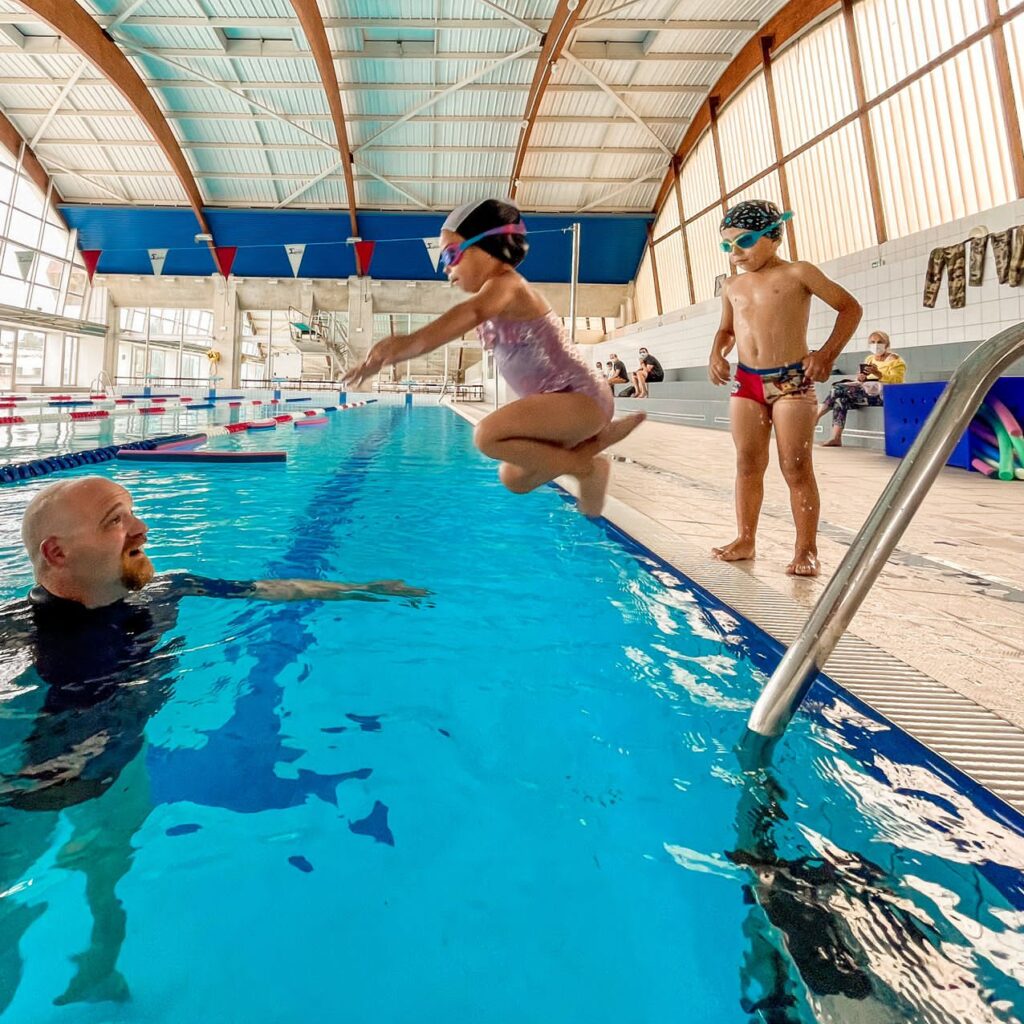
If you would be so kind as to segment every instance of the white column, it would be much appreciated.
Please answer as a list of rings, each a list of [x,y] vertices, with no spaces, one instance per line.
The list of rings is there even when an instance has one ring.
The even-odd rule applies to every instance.
[[[213,373],[223,378],[219,383],[219,388],[237,388],[240,382],[241,360],[241,318],[239,312],[236,281],[232,276],[226,280],[217,274],[213,279],[214,283],[213,306],[213,348],[220,353],[220,359]]]
[[[349,319],[348,340],[356,360],[361,360],[373,343],[373,302],[369,277],[357,277],[353,276],[348,279],[348,313]]]
[[[106,332],[103,343],[102,363],[100,369],[107,373],[113,382],[117,371],[118,355],[119,309],[108,289],[104,289],[105,297],[103,321],[106,325]],[[79,373],[80,381],[85,375],[82,371],[81,355],[80,353]],[[88,385],[98,374],[94,374],[83,381]],[[80,342],[80,346],[86,339],[82,338]]]

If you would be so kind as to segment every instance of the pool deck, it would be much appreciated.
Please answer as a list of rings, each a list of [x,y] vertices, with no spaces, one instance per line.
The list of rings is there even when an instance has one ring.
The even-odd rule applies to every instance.
[[[958,469],[944,469],[826,669],[841,684],[1022,811],[1024,804],[1024,483],[991,481]],[[726,432],[649,422],[612,450],[614,468],[606,517],[784,643],[792,640],[898,463],[879,452],[852,448],[815,450],[815,467],[823,500],[819,548],[824,573],[814,580],[786,576],[794,535],[787,491],[774,454],[767,474],[756,561],[726,564],[710,558],[710,548],[734,538],[732,440]],[[467,403],[456,410],[474,421],[491,409]]]
[[[1024,484],[994,481],[957,469],[944,469],[849,631],[1024,728]],[[610,493],[708,555],[712,546],[733,540],[733,448],[730,436],[723,432],[650,422],[613,450],[616,462]],[[794,533],[786,488],[773,451],[766,482],[756,561],[735,564],[738,569],[810,610],[899,463],[879,452],[853,448],[831,449],[815,447],[815,468],[823,501],[819,549],[824,572],[815,580],[787,576],[783,570],[791,557]]]

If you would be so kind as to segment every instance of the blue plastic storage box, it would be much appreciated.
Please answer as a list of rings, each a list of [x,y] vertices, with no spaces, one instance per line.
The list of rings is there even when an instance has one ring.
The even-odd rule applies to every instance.
[[[885,431],[885,450],[887,455],[900,458],[906,455],[939,397],[947,386],[946,382],[924,382],[898,385],[885,385],[883,390]],[[999,379],[989,391],[989,395],[999,398],[1011,411],[1020,423],[1024,426],[1024,377],[1005,377]],[[964,431],[946,464],[971,470],[969,433]]]

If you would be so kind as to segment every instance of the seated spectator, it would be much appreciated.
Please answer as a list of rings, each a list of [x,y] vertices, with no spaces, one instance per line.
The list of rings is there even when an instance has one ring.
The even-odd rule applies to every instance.
[[[607,379],[613,395],[615,395],[614,385],[628,383],[627,371],[624,363],[620,360],[616,354],[610,354],[607,366]]]
[[[854,380],[844,379],[833,385],[832,394],[818,407],[818,420],[831,410],[833,418],[833,430],[831,439],[823,446],[840,448],[848,410],[854,408],[879,407],[883,405],[882,392],[883,385],[904,383],[907,365],[901,356],[891,351],[889,335],[883,331],[875,331],[868,337],[870,354],[860,368],[860,372]]]
[[[609,384],[628,383],[627,371],[625,365],[616,354],[610,354],[608,364],[608,378]]]
[[[647,384],[652,383],[658,383],[664,381],[664,370],[659,360],[651,355],[646,348],[641,348],[639,352],[640,364],[633,376],[633,382],[636,392],[636,398],[649,398],[649,390]]]
[[[601,361],[597,361],[595,365],[598,375],[605,379],[606,373],[604,369],[603,365]]]

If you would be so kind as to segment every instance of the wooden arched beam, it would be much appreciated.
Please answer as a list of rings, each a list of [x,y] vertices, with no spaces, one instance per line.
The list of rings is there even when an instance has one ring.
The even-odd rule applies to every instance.
[[[552,69],[565,47],[572,32],[586,5],[587,0],[559,0],[545,36],[528,96],[523,126],[521,130],[509,183],[509,196],[515,199],[534,125],[552,74]]]
[[[708,103],[704,103],[693,119],[678,148],[673,165],[680,168],[706,129],[710,127],[713,109],[720,109],[762,67],[764,56],[761,39],[769,36],[772,40],[772,48],[777,49],[796,36],[800,35],[806,27],[831,10],[840,8],[839,0],[790,0],[787,4],[758,31],[732,61],[710,91]],[[659,212],[672,187],[674,172],[670,166],[657,197],[654,209]]]
[[[146,125],[168,160],[185,192],[202,232],[210,233],[203,211],[203,200],[195,178],[171,128],[155,100],[129,60],[87,11],[76,2],[69,0],[19,0],[22,6],[32,11],[72,45],[103,74],[110,84],[117,88]]]
[[[352,157],[338,79],[330,45],[317,0],[290,0],[295,11],[316,63],[327,98],[335,130],[346,188],[352,237],[358,237],[357,206]]]
[[[0,143],[16,157],[21,156],[22,168],[45,196],[49,190],[51,204],[65,225],[64,219],[58,208],[63,199],[55,186],[51,187],[51,179],[28,144],[17,129],[1,110],[0,112]]]

